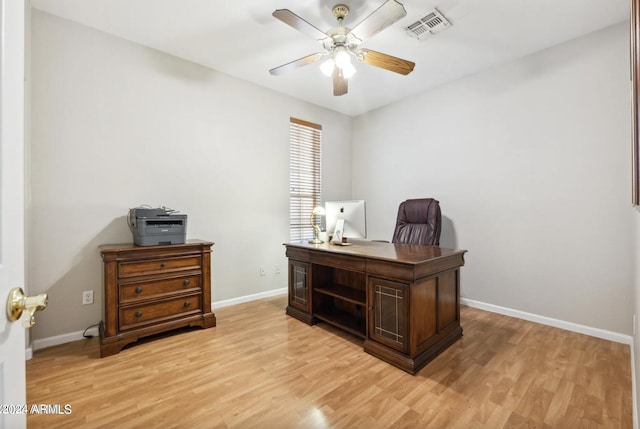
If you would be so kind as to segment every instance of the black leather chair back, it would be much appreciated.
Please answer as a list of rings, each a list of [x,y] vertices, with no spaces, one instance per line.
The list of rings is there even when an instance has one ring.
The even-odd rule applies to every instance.
[[[436,199],[429,198],[423,199],[410,199],[401,203],[399,207],[396,225],[392,241],[394,243],[429,245],[439,246],[441,228],[441,213],[439,203]]]

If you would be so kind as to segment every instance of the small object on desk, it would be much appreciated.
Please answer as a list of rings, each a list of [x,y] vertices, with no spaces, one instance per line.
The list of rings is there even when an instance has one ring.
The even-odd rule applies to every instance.
[[[340,244],[344,241],[343,238],[344,223],[344,219],[337,219],[335,228],[331,242],[335,244]]]
[[[313,240],[310,240],[309,243],[314,244],[320,244],[324,242],[320,237],[320,226],[314,222],[316,216],[325,216],[325,209],[321,206],[316,206],[313,210],[310,216],[310,222],[314,230],[314,236]]]

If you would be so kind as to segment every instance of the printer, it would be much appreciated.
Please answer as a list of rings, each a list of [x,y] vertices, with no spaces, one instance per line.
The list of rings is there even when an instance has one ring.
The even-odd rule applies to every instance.
[[[187,214],[175,214],[175,211],[164,207],[158,208],[140,208],[129,209],[128,223],[133,234],[134,244],[141,246],[166,245],[173,244],[184,244],[186,240]]]

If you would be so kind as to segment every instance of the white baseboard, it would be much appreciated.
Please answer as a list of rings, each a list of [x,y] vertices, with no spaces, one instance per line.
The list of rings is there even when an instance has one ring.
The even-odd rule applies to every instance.
[[[34,351],[45,348],[66,343],[84,339],[83,335],[84,331],[79,331],[41,339],[33,340],[31,347],[25,350],[26,361],[31,359]],[[245,296],[216,302],[212,302],[212,308],[216,309],[247,302],[279,295],[287,293],[287,288],[282,288]],[[86,335],[97,336],[100,334],[97,326],[87,329]]]
[[[78,331],[76,332],[68,333],[46,338],[34,340],[31,345],[33,351],[53,346],[84,339],[83,333],[85,333],[85,331]],[[99,335],[99,331],[97,326],[86,329],[86,335],[97,336]]]
[[[464,305],[496,313],[518,318],[583,334],[624,344],[633,345],[633,338],[632,336],[592,327],[587,326],[552,318],[494,305],[461,297],[460,302]]]
[[[221,301],[213,302],[212,305],[212,309],[221,308],[247,302],[254,301],[260,299],[271,297],[287,293],[287,288],[282,288],[273,290],[245,296]]]

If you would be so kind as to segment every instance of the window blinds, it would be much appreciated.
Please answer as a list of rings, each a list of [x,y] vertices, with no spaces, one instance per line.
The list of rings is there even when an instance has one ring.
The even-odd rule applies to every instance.
[[[315,124],[295,118],[290,118],[290,241],[298,241],[313,238],[313,229],[310,223],[312,209],[321,203],[321,125]]]

